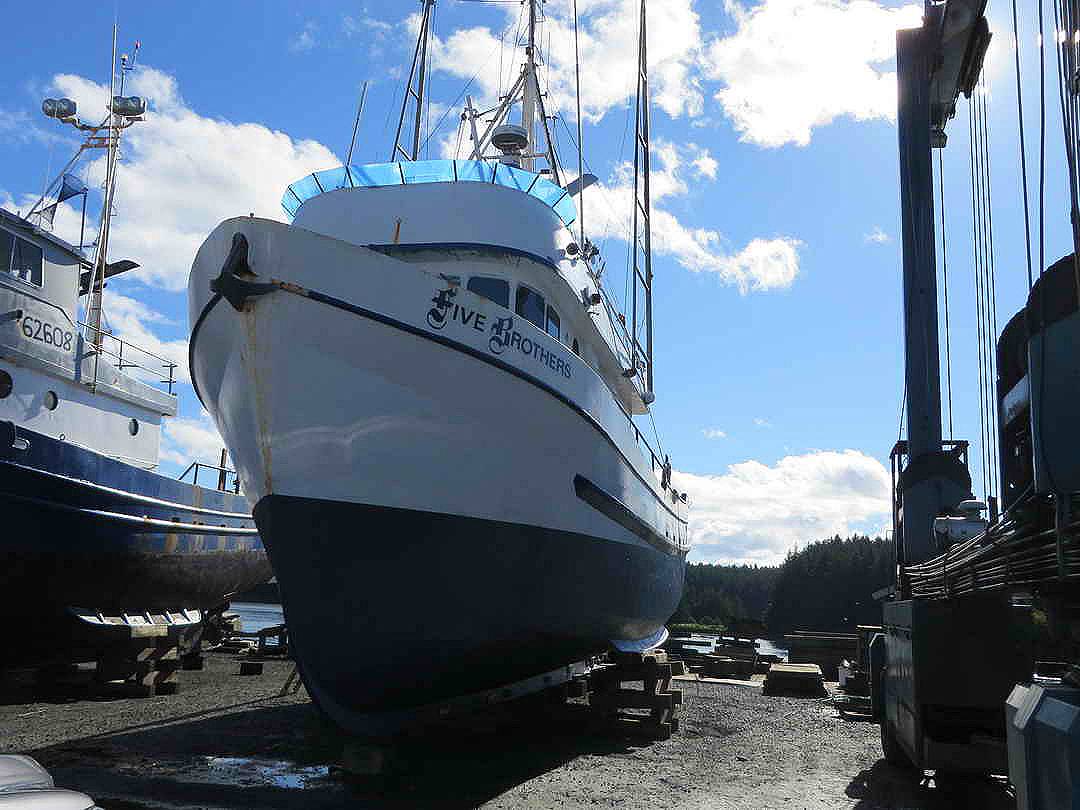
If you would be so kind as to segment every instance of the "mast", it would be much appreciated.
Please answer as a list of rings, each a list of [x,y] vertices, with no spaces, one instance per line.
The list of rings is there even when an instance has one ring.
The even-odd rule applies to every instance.
[[[103,338],[101,329],[102,309],[102,300],[115,189],[116,167],[120,135],[120,122],[113,108],[113,100],[119,96],[116,85],[116,59],[118,27],[114,23],[112,43],[112,56],[110,78],[110,95],[108,123],[106,138],[106,171],[103,206],[99,226],[98,244],[91,279],[92,283],[87,309],[87,323],[90,341],[94,348],[100,350]]]
[[[651,254],[650,135],[650,102],[648,77],[646,0],[641,0],[636,109],[634,202],[632,243],[633,265],[631,327],[630,332],[631,354],[631,367],[624,372],[627,377],[636,376],[644,368],[642,399],[647,406],[654,400],[652,290],[653,275]],[[645,332],[645,346],[641,345],[640,336],[641,326]],[[642,310],[639,325],[639,297]]]
[[[428,68],[428,56],[431,28],[431,18],[436,0],[423,0],[423,5],[418,37],[400,114],[391,159],[395,161],[400,157],[407,161],[414,161],[419,159],[422,123]],[[413,130],[408,149],[401,144],[410,103],[415,104],[414,113],[411,117]]]
[[[538,76],[539,54],[537,47],[537,29],[539,21],[538,0],[524,0],[528,5],[528,34],[526,46],[526,60],[514,84],[500,102],[479,138],[475,137],[470,156],[471,160],[483,160],[487,147],[493,144],[493,138],[500,138],[506,127],[519,131],[510,135],[513,150],[504,153],[504,157],[510,157],[514,165],[536,173],[536,158],[547,160],[548,169],[541,169],[540,173],[549,173],[555,185],[562,186],[562,177]],[[514,107],[520,101],[522,107],[520,128],[506,122]],[[543,149],[538,148],[541,138],[545,144]],[[506,144],[505,140],[502,146],[496,145],[502,151]]]
[[[584,150],[581,93],[580,51],[579,44],[579,21],[577,0],[573,0],[572,8],[574,25],[575,77],[575,90],[577,129],[578,183],[582,183],[581,192],[578,197],[578,213],[579,245],[584,252],[586,244],[584,206]]]
[[[118,71],[117,60],[118,25],[114,24],[112,35],[110,91],[106,117],[97,125],[87,124],[78,119],[76,102],[67,98],[43,100],[42,113],[88,134],[80,148],[49,187],[61,184],[61,191],[52,207],[62,202],[64,177],[85,150],[102,149],[106,151],[105,176],[103,190],[103,202],[98,229],[97,248],[88,277],[86,290],[88,294],[85,328],[80,339],[91,343],[95,357],[100,354],[102,342],[102,294],[106,278],[139,267],[135,262],[125,261],[108,265],[109,240],[114,207],[119,147],[123,130],[144,118],[146,103],[142,97],[124,97],[126,74],[135,69],[141,43],[136,39],[130,63],[126,54],[121,56]],[[31,215],[44,205],[45,196],[31,210]],[[96,359],[92,385],[96,384]],[[84,195],[83,223],[85,226],[85,199]]]
[[[525,157],[521,160],[522,168],[530,171],[534,170],[535,160],[531,155],[535,152],[536,138],[536,112],[539,99],[539,93],[536,75],[536,27],[537,23],[536,0],[528,0],[528,41],[526,49],[526,64],[524,69],[525,77],[522,100],[522,125],[527,133],[528,143],[525,149]]]

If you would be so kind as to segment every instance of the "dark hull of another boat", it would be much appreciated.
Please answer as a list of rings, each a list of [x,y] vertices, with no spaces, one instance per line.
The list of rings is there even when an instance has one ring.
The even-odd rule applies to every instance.
[[[28,442],[26,449],[10,446],[11,423],[0,423],[0,620],[8,627],[29,626],[36,641],[54,652],[72,607],[112,614],[214,609],[239,592],[269,579],[273,573],[243,496],[198,487],[126,464],[71,444],[19,428],[17,445]],[[54,639],[45,626],[55,624]]]
[[[439,714],[438,706],[464,697],[538,676],[609,649],[613,642],[656,638],[675,609],[683,589],[684,555],[562,531],[466,517],[270,494],[257,503],[254,513],[277,573],[293,649],[310,694],[331,719],[347,731],[366,736],[391,735]]]

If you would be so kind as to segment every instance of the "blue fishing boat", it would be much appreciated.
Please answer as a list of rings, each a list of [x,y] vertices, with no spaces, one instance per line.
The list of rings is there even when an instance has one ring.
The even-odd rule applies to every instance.
[[[101,639],[156,633],[147,626],[162,625],[175,637],[197,631],[207,613],[222,608],[232,595],[271,578],[271,569],[248,506],[224,465],[192,465],[192,481],[169,478],[158,471],[162,420],[177,414],[176,365],[112,334],[103,324],[101,308],[105,279],[138,267],[133,261],[107,261],[110,218],[116,186],[116,159],[121,133],[145,114],[145,102],[114,92],[107,117],[99,126],[81,122],[70,99],[46,100],[44,112],[86,132],[86,142],[26,217],[0,209],[0,613],[7,633],[21,637],[5,645],[0,665],[25,660],[75,660],[95,655]],[[87,190],[71,171],[78,157],[96,146],[106,151],[104,199],[93,257],[50,232],[57,205],[81,195],[85,209]],[[198,474],[208,466],[218,467],[217,489],[198,486]],[[132,69],[125,59],[119,73]]]

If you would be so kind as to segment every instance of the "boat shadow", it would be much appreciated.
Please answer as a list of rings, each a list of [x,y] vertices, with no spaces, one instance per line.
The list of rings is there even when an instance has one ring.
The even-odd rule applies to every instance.
[[[356,777],[340,767],[351,741],[330,728],[311,704],[253,706],[242,711],[208,717],[177,718],[60,744],[29,752],[49,769],[57,783],[86,792],[105,805],[129,808],[156,807],[162,802],[221,807],[312,808],[359,806],[366,808],[435,807],[476,807],[584,754],[628,753],[646,743],[595,727],[588,707],[572,703],[514,711],[502,709],[443,726],[385,747],[387,769],[378,777]]]
[[[1005,777],[940,774],[930,775],[892,766],[882,758],[870,768],[862,771],[853,778],[844,793],[849,797],[857,800],[852,810],[874,810],[887,807],[919,808],[926,810],[1016,810],[1016,800]]]

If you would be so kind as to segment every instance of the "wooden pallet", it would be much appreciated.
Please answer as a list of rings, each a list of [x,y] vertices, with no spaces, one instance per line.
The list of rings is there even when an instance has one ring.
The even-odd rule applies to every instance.
[[[681,690],[671,688],[672,676],[685,674],[685,665],[680,661],[669,661],[665,652],[645,653],[614,653],[610,655],[611,662],[592,671],[589,676],[589,702],[599,717],[619,730],[641,735],[656,740],[666,740],[679,729],[677,713],[682,701]],[[623,684],[641,682],[642,688],[627,688]],[[649,712],[635,714],[629,712]]]

